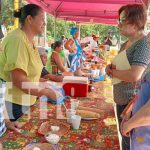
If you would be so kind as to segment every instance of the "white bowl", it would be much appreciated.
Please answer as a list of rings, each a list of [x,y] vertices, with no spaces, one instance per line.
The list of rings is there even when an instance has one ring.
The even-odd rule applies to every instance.
[[[60,129],[60,127],[58,126],[51,126],[51,130],[54,134],[54,132],[58,132]]]
[[[60,136],[56,134],[54,134],[50,132],[46,135],[45,134],[45,138],[49,143],[53,144],[57,144],[59,142],[60,138]]]
[[[40,150],[40,148],[38,147],[34,147],[33,150]]]

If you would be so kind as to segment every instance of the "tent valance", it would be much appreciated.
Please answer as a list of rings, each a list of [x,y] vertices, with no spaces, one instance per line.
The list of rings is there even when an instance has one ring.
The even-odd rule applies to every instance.
[[[33,3],[38,5],[42,7],[47,13],[51,14],[57,18],[61,18],[61,19],[74,21],[79,22],[89,22],[93,23],[93,22],[97,23],[106,24],[113,24],[113,25],[117,24],[118,13],[118,9],[122,6],[127,4],[131,4],[135,3],[139,4],[143,4],[147,5],[148,1],[149,0],[28,0],[29,3]]]

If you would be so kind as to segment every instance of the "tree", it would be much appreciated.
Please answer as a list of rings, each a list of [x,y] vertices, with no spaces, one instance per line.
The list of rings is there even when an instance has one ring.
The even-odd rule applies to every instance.
[[[95,24],[89,24],[85,25],[81,25],[81,37],[85,37],[86,35],[97,34],[100,36],[101,41],[103,41],[104,37],[108,34],[107,33],[111,31],[117,37],[119,36],[118,31],[116,27],[114,26],[103,25]],[[13,25],[14,23],[13,10],[14,12],[14,0],[2,0],[2,8],[1,12],[2,16],[2,21],[6,21],[4,22],[8,25]],[[76,24],[75,22],[70,21],[66,21],[58,19],[56,19],[56,39],[58,40],[63,35],[68,38],[70,37],[69,29],[73,26],[77,25]],[[47,34],[49,39],[53,39],[54,37],[54,24],[55,20],[53,16],[49,15],[47,15]],[[24,0],[19,0],[19,3],[20,7],[24,5],[26,1]]]
[[[101,37],[100,38],[102,42],[104,38],[108,33],[108,32],[112,32],[117,38],[119,38],[118,35],[119,35],[117,27],[108,25],[94,24],[95,25],[91,24],[87,24],[79,26],[82,28],[80,28],[81,33],[81,37],[85,37],[87,35],[97,34]],[[70,37],[69,30],[72,26],[75,26],[75,23],[70,21],[58,20],[57,18],[56,25],[56,39],[58,39],[62,36],[60,35],[65,35],[65,37]],[[48,14],[47,21],[47,33],[50,38],[53,38],[54,36],[54,17],[49,15]]]
[[[1,9],[2,19],[1,17],[2,21],[1,19],[2,23],[3,21],[7,24],[12,24],[13,22],[13,0],[2,0],[2,11]]]
[[[57,41],[63,34],[65,37],[70,37],[69,30],[71,27],[75,25],[76,24],[70,21],[65,21],[57,19],[56,20],[56,37]],[[49,15],[47,17],[47,31],[48,37],[53,38],[54,38],[54,26],[55,18],[53,16]]]

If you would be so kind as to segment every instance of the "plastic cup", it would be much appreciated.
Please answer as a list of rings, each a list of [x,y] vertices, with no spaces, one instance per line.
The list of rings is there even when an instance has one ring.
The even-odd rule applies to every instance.
[[[77,115],[75,115],[71,117],[71,121],[73,129],[79,129],[81,121],[81,116]]]
[[[71,108],[72,110],[76,110],[78,106],[79,102],[77,99],[71,99]]]
[[[91,70],[91,71],[94,77],[95,76],[96,76],[97,73],[96,68],[95,70]]]
[[[71,117],[76,114],[76,111],[72,109],[67,109],[66,114],[68,124],[69,123],[71,123]]]

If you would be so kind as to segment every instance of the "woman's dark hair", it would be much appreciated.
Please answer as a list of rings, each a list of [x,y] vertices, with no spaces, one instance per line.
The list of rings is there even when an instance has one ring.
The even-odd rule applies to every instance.
[[[18,10],[16,11],[14,11],[14,17],[19,18],[20,23],[23,24],[24,24],[25,20],[28,15],[31,15],[33,17],[37,16],[38,12],[43,9],[40,9],[42,8],[37,5],[33,4],[32,4],[28,4]]]
[[[120,8],[118,14],[119,12],[119,17],[120,15],[124,10],[125,14],[125,18],[128,23],[136,25],[141,31],[142,28],[143,30],[146,23],[147,19],[146,7],[144,5],[140,4],[129,4],[125,6],[123,6]]]
[[[59,47],[63,44],[62,41],[55,41],[55,42],[51,44],[51,48],[54,49],[57,47]]]

